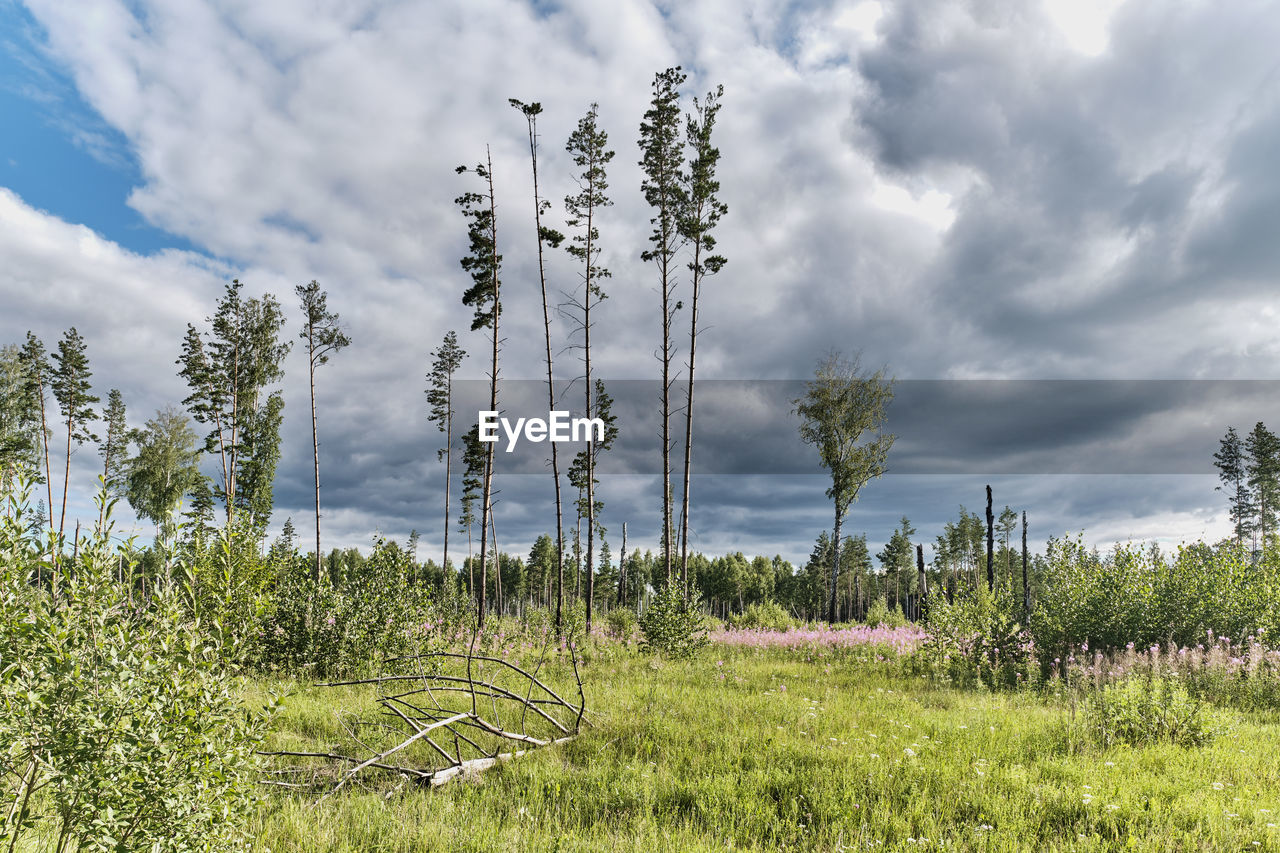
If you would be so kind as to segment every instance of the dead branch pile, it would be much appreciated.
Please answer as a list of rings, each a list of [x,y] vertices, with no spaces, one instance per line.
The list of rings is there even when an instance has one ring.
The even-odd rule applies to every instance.
[[[347,754],[337,751],[263,751],[263,755],[287,758],[314,759],[303,765],[271,770],[264,783],[293,789],[318,790],[328,787],[325,798],[370,772],[390,773],[422,786],[434,787],[477,773],[538,748],[557,745],[575,738],[586,719],[585,698],[573,643],[569,643],[569,657],[577,693],[577,704],[564,698],[539,677],[545,655],[530,672],[513,661],[469,652],[435,651],[386,661],[417,671],[321,684],[325,687],[378,684],[379,720],[343,720],[350,741],[364,754]]]

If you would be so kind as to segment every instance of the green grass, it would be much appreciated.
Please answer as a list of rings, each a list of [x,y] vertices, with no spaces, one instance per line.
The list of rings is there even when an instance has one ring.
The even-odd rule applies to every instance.
[[[1066,705],[1028,695],[991,694],[943,688],[862,655],[816,655],[713,647],[688,664],[660,662],[615,649],[584,667],[585,688],[596,725],[573,743],[534,753],[468,781],[426,792],[386,778],[368,790],[346,790],[316,805],[316,797],[272,792],[252,828],[261,849],[277,851],[582,850],[1056,850],[1280,850],[1280,728],[1275,715],[1233,713],[1234,726],[1210,746],[1192,750],[1168,745],[1102,750],[1084,740]],[[344,738],[339,714],[373,716],[370,689],[297,686],[277,720],[271,747],[316,749]]]

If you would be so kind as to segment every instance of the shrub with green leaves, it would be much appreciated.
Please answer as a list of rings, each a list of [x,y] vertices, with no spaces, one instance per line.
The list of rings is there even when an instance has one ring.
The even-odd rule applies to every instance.
[[[410,582],[410,556],[394,542],[379,538],[368,560],[333,583],[326,577],[316,582],[313,563],[306,559],[282,558],[276,588],[270,604],[262,613],[257,639],[256,663],[267,669],[306,673],[316,677],[370,673],[378,668],[384,658],[416,652],[420,641],[454,632],[450,614],[434,606],[429,588]]]
[[[609,611],[605,618],[606,628],[609,634],[616,638],[629,643],[638,625],[638,620],[633,610],[624,606],[615,608]]]
[[[896,604],[893,608],[889,608],[884,597],[878,597],[869,607],[865,620],[866,624],[873,627],[882,625],[888,628],[901,628],[908,622]]]
[[[63,554],[57,567],[42,566],[49,587],[31,585],[36,566],[50,552],[7,513],[0,521],[0,727],[0,807],[8,849],[154,851],[247,848],[241,829],[256,803],[258,762],[254,751],[266,727],[266,715],[246,713],[239,701],[239,682],[228,669],[229,640],[190,617],[188,592],[166,583],[144,598],[115,576],[124,568],[108,539],[109,529],[76,542],[76,558]]]
[[[1039,676],[1032,637],[1013,616],[1010,597],[1000,591],[992,592],[981,584],[977,589],[961,590],[950,604],[941,594],[930,602],[927,629],[929,636],[920,651],[920,658],[934,672],[960,685],[982,684],[988,687],[1018,687]]]
[[[1086,724],[1098,743],[1104,747],[1122,744],[1137,746],[1160,742],[1169,742],[1182,746],[1197,747],[1209,743],[1226,729],[1226,719],[1189,693],[1179,680],[1170,676],[1150,675],[1144,677],[1134,677],[1106,685],[1091,694],[1086,715]]]
[[[795,622],[785,608],[773,600],[767,600],[760,603],[755,603],[748,605],[741,614],[730,614],[727,621],[731,627],[741,629],[764,629],[778,631],[784,631],[793,626]]]
[[[708,633],[703,615],[692,602],[686,600],[673,583],[658,591],[654,596],[639,620],[642,637],[641,647],[643,651],[674,659],[687,659],[709,643]]]

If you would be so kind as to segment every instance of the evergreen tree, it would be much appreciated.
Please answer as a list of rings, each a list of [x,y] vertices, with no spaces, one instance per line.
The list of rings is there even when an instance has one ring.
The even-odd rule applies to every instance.
[[[50,384],[66,428],[66,457],[62,503],[58,533],[59,540],[63,538],[68,498],[70,463],[74,445],[78,446],[87,441],[97,441],[97,436],[87,426],[98,417],[91,404],[99,402],[99,398],[93,395],[89,379],[91,375],[84,340],[73,326],[64,334],[53,357],[57,365],[52,374]]]
[[[1220,443],[1220,450],[1214,454],[1215,465],[1219,470],[1219,476],[1222,484],[1214,490],[1226,490],[1230,509],[1229,516],[1232,522],[1236,540],[1239,545],[1256,530],[1255,515],[1257,508],[1249,483],[1247,458],[1243,443],[1234,427],[1229,427],[1226,434]]]
[[[728,261],[722,256],[714,253],[716,242],[712,232],[728,208],[718,196],[720,185],[715,173],[721,152],[712,145],[712,135],[724,88],[720,85],[700,102],[695,98],[693,114],[687,118],[686,136],[691,155],[684,200],[686,204],[677,223],[681,238],[692,246],[693,256],[689,266],[692,287],[691,298],[687,395],[685,410],[685,431],[680,541],[682,573],[685,579],[685,594],[688,595],[687,569],[693,427],[694,377],[701,287],[706,277],[719,272]]]
[[[279,457],[279,429],[282,417],[283,396],[266,390],[283,378],[283,361],[291,346],[278,338],[285,321],[278,301],[271,294],[245,300],[241,281],[233,280],[226,288],[213,316],[207,319],[211,330],[203,336],[192,323],[188,325],[181,356],[177,361],[191,392],[183,401],[194,420],[209,427],[204,450],[219,457],[220,498],[224,504],[227,524],[231,524],[238,508],[247,512],[249,527],[260,537],[269,521],[272,499],[272,484]]]
[[[103,416],[107,426],[105,439],[99,449],[104,462],[103,482],[108,494],[119,496],[123,495],[125,490],[125,465],[128,458],[128,430],[126,420],[126,409],[121,393],[118,389],[110,389],[108,397],[108,403]],[[104,522],[105,503],[100,512],[98,523],[99,529]]]
[[[550,210],[552,204],[540,196],[538,180],[538,146],[537,117],[543,110],[539,103],[526,104],[516,99],[509,99],[509,103],[523,114],[526,120],[532,167],[539,278],[544,326],[545,357],[548,397],[548,412],[557,409],[553,372],[550,305],[548,299],[544,247],[558,248],[565,235],[542,224],[542,215]],[[554,627],[558,636],[562,633],[563,623],[564,544],[563,523],[563,504],[558,457],[558,443],[550,441],[555,504],[556,554],[556,600]]]
[[[468,192],[455,199],[468,223],[469,251],[459,262],[472,279],[472,285],[464,292],[462,303],[474,309],[472,331],[488,327],[491,331],[490,397],[489,411],[498,411],[498,393],[500,336],[499,323],[501,310],[500,281],[501,256],[498,252],[496,206],[491,158],[486,148],[486,162],[471,169],[483,183],[484,193]],[[484,461],[481,490],[481,506],[480,593],[478,627],[482,628],[487,605],[488,535],[494,463],[494,442],[483,443]],[[469,171],[466,166],[459,166],[456,171],[460,174]]]
[[[566,251],[581,264],[582,298],[576,304],[583,341],[585,412],[587,417],[596,417],[592,396],[595,389],[591,361],[592,308],[607,297],[600,283],[612,274],[598,262],[601,253],[598,219],[601,209],[612,204],[606,193],[608,188],[606,167],[615,155],[608,147],[608,136],[598,125],[598,105],[593,103],[568,140],[566,147],[579,171],[577,178],[578,192],[565,197],[567,224],[574,232]],[[595,468],[596,444],[592,440],[584,451],[587,531],[586,568],[587,577],[586,632],[590,635],[592,624],[592,603],[594,598]]]
[[[1247,483],[1256,499],[1257,511],[1257,532],[1260,536],[1261,548],[1266,549],[1276,528],[1277,502],[1280,498],[1280,439],[1259,420],[1245,441]]]
[[[451,472],[453,453],[453,417],[455,413],[453,407],[452,386],[454,373],[458,370],[467,353],[458,345],[456,333],[450,330],[444,337],[441,346],[432,353],[433,360],[431,372],[427,376],[428,387],[425,392],[429,407],[429,420],[437,425],[438,429],[446,435],[445,447],[437,451],[437,459],[446,463],[444,514],[444,536],[442,566],[448,566],[448,546],[450,506]]]
[[[686,191],[683,177],[684,153],[680,138],[679,88],[687,78],[678,65],[656,74],[653,83],[653,98],[640,126],[641,165],[644,171],[642,191],[654,214],[650,221],[653,228],[649,239],[651,248],[641,253],[642,260],[656,263],[659,274],[662,335],[659,356],[662,366],[662,403],[663,523],[662,541],[663,559],[669,582],[672,574],[673,545],[671,466],[671,391],[675,378],[672,374],[674,351],[672,327],[676,310],[681,307],[675,296],[676,279],[675,256],[681,246],[680,218],[685,208]]]
[[[41,482],[39,456],[43,442],[40,434],[41,420],[40,405],[35,396],[35,391],[22,350],[13,344],[0,348],[0,482],[5,482],[18,473],[36,478],[36,482]]]
[[[28,331],[20,356],[26,376],[26,389],[29,400],[34,400],[33,413],[38,407],[39,415],[39,424],[37,432],[39,443],[38,453],[43,456],[43,481],[46,486],[46,519],[52,534],[52,482],[49,449],[49,441],[51,431],[48,425],[47,406],[47,394],[52,372],[44,345],[34,334]],[[37,566],[38,575],[42,570]]]
[[[350,344],[350,340],[340,326],[338,314],[327,311],[327,294],[321,290],[317,281],[313,280],[308,285],[295,287],[295,291],[300,300],[304,321],[299,337],[306,342],[308,355],[313,453],[316,551],[316,577],[318,583],[322,574],[320,534],[320,484],[315,385],[315,373],[317,367],[326,363],[332,354]]]

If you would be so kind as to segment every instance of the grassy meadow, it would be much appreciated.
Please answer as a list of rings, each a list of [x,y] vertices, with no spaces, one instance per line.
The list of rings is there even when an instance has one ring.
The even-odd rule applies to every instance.
[[[1280,713],[1236,709],[1219,711],[1227,731],[1207,746],[1192,749],[1167,743],[1103,749],[1085,734],[1081,705],[1052,691],[992,692],[954,687],[916,673],[913,658],[884,646],[769,648],[714,643],[687,662],[644,656],[618,642],[602,640],[588,644],[583,676],[592,724],[577,741],[529,754],[472,778],[426,792],[390,775],[372,776],[318,803],[316,795],[272,789],[250,823],[258,849],[275,851],[700,850],[1280,850]],[[255,703],[272,690],[289,692],[264,748],[322,751],[348,741],[341,719],[373,717],[375,691],[367,687],[328,688],[287,681],[252,681],[247,700]]]

